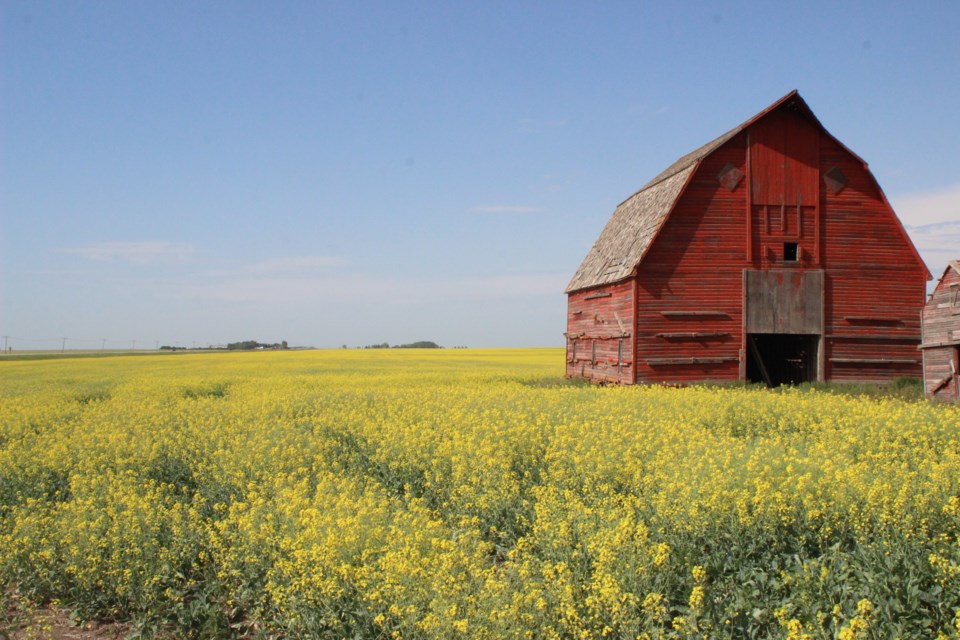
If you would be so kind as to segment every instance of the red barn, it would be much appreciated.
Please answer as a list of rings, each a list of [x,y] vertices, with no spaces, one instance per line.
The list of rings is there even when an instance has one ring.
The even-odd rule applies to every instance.
[[[949,261],[949,263],[923,310],[922,321],[923,340],[922,345],[925,391],[928,398],[957,402],[960,398],[960,260]]]
[[[755,381],[772,385],[810,381],[888,381],[900,376],[921,376],[920,317],[929,273],[866,164],[825,129],[795,90],[751,119],[676,161],[618,207],[565,290],[568,295],[566,375],[628,384],[640,382]]]

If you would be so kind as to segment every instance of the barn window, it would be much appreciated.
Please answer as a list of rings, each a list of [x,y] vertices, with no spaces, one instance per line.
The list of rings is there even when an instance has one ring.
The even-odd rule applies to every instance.
[[[794,242],[785,242],[783,246],[783,260],[786,262],[797,262],[799,254],[798,243]]]

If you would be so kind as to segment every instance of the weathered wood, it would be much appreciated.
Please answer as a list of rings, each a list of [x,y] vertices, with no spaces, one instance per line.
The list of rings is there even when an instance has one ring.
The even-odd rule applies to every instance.
[[[839,357],[832,357],[828,359],[832,362],[852,364],[895,364],[899,363],[908,364],[919,364],[919,360],[915,358],[861,358]]]
[[[731,332],[665,332],[654,334],[655,336],[670,339],[696,339],[712,337],[722,337],[729,336]]]
[[[960,401],[960,379],[957,374],[960,367],[960,294],[960,261],[949,261],[922,313],[923,342],[919,347],[923,354],[923,366],[925,393],[928,398],[954,402]]]
[[[827,334],[825,337],[832,340],[848,341],[880,341],[913,342],[919,343],[922,337],[918,334],[898,335],[896,334],[866,333],[862,334]]]
[[[950,340],[933,343],[925,343],[918,346],[918,349],[926,349],[939,348],[951,346],[955,346],[960,345],[960,340]]]
[[[709,317],[713,316],[724,317],[730,317],[727,312],[716,310],[663,310],[658,313],[665,317]]]
[[[666,365],[681,365],[704,364],[718,364],[732,362],[736,362],[740,359],[736,357],[688,357],[686,358],[650,358],[646,359],[646,363],[653,366]]]
[[[902,324],[903,320],[901,318],[889,317],[861,316],[844,316],[843,320],[852,323],[864,323],[887,324]]]
[[[819,270],[800,271],[786,270],[746,270],[746,299],[747,333],[823,334],[822,318],[823,272]]]

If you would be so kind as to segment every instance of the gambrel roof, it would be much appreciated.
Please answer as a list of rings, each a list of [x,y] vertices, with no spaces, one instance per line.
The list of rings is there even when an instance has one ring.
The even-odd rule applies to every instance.
[[[794,90],[745,122],[699,148],[681,157],[629,198],[619,205],[565,289],[566,293],[618,282],[631,276],[641,262],[682,195],[689,180],[705,158],[753,124],[776,109],[782,107],[798,111],[825,135],[829,136],[869,171],[867,164],[826,130],[800,95]],[[898,219],[900,230],[920,264],[923,262]],[[923,266],[928,279],[931,275]],[[882,190],[876,185],[883,199]]]
[[[791,106],[798,109],[821,129],[824,129],[795,89],[760,113],[701,147],[681,157],[632,196],[619,205],[566,288],[566,293],[619,281],[629,277],[644,256],[681,195],[688,180],[702,160],[763,116],[782,105],[792,102]]]

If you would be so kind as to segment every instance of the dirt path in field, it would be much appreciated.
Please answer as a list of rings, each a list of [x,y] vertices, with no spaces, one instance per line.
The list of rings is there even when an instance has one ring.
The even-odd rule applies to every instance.
[[[10,602],[0,616],[0,640],[120,640],[126,637],[132,630],[129,625],[110,623],[103,624],[94,622],[80,625],[74,623],[66,610],[47,607],[41,608],[24,608]]]

